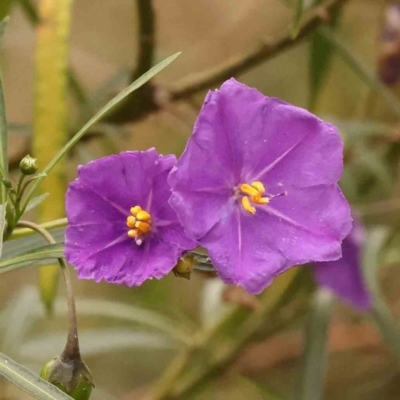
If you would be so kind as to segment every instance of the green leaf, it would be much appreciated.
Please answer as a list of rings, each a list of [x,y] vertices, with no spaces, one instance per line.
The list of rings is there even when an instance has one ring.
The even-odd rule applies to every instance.
[[[130,85],[110,101],[94,116],[84,125],[81,129],[56,155],[45,168],[44,171],[47,175],[58,162],[85,134],[90,128],[104,116],[115,106],[133,92],[142,86],[176,59],[181,53],[178,52],[156,65]],[[29,199],[40,184],[44,178],[37,179],[26,198]]]
[[[313,301],[310,318],[306,327],[305,340],[302,359],[302,364],[300,368],[300,372],[295,390],[294,400],[321,400],[323,397],[323,392],[327,362],[327,336],[334,300],[334,296],[328,291],[324,289],[320,289],[315,293]]]
[[[19,3],[22,8],[23,11],[29,20],[33,25],[37,25],[38,24],[40,19],[35,7],[34,6],[31,1],[32,0],[18,0]]]
[[[303,15],[304,9],[304,1],[302,0],[295,0],[293,24],[292,33],[292,37],[294,40],[297,36],[299,32]]]
[[[49,193],[45,193],[43,194],[38,196],[29,201],[29,202],[26,208],[25,212],[29,211],[33,209],[43,202],[49,195]]]
[[[28,393],[38,400],[74,400],[69,396],[56,387],[38,376],[31,371],[17,363],[5,355],[0,353],[0,375],[4,376],[4,377],[22,390]]]
[[[3,246],[3,259],[7,259],[15,257],[23,254],[38,247],[48,244],[46,240],[42,236],[35,232],[30,230],[26,231],[33,234],[6,241]],[[51,234],[56,241],[57,242],[63,242],[65,234],[65,227],[58,227],[56,228],[48,229]]]
[[[400,102],[396,96],[384,85],[379,80],[374,73],[364,66],[366,64],[359,60],[352,50],[345,45],[332,29],[325,27],[320,27],[318,31],[335,49],[337,53],[360,78],[371,88],[381,95],[381,96],[385,101],[388,106],[399,119],[400,117]]]
[[[3,85],[1,74],[0,75],[0,174],[5,178],[8,174],[8,130],[6,118],[6,114]],[[1,184],[0,191],[0,204],[5,204],[7,196],[5,187]],[[8,22],[8,18],[5,18],[0,24],[0,41],[6,26]]]
[[[360,160],[365,170],[369,170],[369,171],[376,179],[376,183],[380,186],[381,190],[385,195],[389,196],[392,191],[393,184],[394,178],[392,175],[392,170],[389,166],[384,158],[379,156],[376,151],[371,149],[360,142],[357,148],[355,149]]]
[[[363,267],[364,277],[373,303],[371,312],[380,331],[384,339],[392,348],[399,364],[400,364],[400,333],[398,325],[386,303],[383,295],[380,289],[378,275],[379,261],[378,257],[386,241],[388,234],[388,230],[382,227],[378,227],[370,231],[368,234],[366,243],[364,247],[363,260]]]
[[[61,258],[65,255],[63,253],[64,248],[64,244],[60,243],[43,246],[30,251],[16,257],[1,261],[0,264],[0,274],[27,266],[33,266],[35,261],[42,261],[44,260]]]
[[[3,236],[6,225],[6,203],[5,205],[1,205],[0,203],[0,260],[2,255],[3,241]]]
[[[309,70],[310,78],[309,76],[310,92],[310,102],[309,107],[311,110],[315,109],[317,98],[331,61],[334,47],[318,30],[311,34],[309,62]],[[333,30],[337,25],[339,20],[341,7],[339,7],[333,15],[330,15],[329,25]],[[321,0],[315,0],[312,6],[318,6],[321,2]]]

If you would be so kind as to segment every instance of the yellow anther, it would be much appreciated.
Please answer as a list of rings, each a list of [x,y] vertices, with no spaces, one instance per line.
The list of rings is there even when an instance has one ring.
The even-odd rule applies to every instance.
[[[266,197],[262,197],[258,199],[256,199],[252,198],[252,201],[258,204],[268,204],[270,201],[270,199]]]
[[[129,216],[128,215],[126,224],[128,228],[135,228],[136,218],[133,216]]]
[[[247,184],[241,184],[240,189],[243,192],[247,194],[251,197],[255,196],[260,197],[260,192],[255,188]]]
[[[141,221],[150,221],[151,219],[151,215],[146,211],[142,210],[137,213],[136,218]]]
[[[138,221],[135,223],[135,227],[142,233],[146,233],[150,231],[151,227],[151,225],[149,223],[140,221]]]
[[[136,216],[142,209],[141,207],[137,205],[137,206],[132,207],[130,210],[131,214],[134,216]]]
[[[255,208],[251,206],[249,199],[247,196],[243,196],[242,199],[242,205],[245,210],[252,214],[255,214],[256,210]]]
[[[265,188],[262,182],[258,181],[254,181],[256,182],[252,182],[251,185],[254,188],[258,190],[258,192],[263,193],[265,192]]]
[[[133,229],[129,230],[127,234],[130,238],[134,238],[138,236],[139,231],[136,229]]]

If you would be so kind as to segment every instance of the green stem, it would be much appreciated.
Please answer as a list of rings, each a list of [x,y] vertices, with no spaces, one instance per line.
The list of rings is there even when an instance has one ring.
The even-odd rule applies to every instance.
[[[71,279],[65,260],[63,258],[59,258],[58,260],[63,274],[66,286],[68,308],[69,322],[68,335],[67,342],[61,357],[63,361],[80,360],[80,354],[78,334],[77,325],[76,310]],[[35,231],[41,235],[51,244],[57,243],[49,232],[41,226],[29,221],[22,221],[22,220],[17,223],[17,227],[23,227],[23,228]]]
[[[65,227],[68,223],[68,222],[67,218],[63,218],[58,220],[50,221],[36,226],[38,226],[47,231],[53,229],[61,227]],[[20,229],[16,229],[7,239],[7,240],[11,240],[20,238],[32,235],[36,232],[29,228],[22,228]]]

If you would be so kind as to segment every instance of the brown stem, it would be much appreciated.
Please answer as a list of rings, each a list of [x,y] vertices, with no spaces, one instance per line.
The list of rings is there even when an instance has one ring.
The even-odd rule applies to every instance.
[[[138,21],[139,26],[138,29],[138,59],[137,64],[131,76],[131,82],[135,81],[152,67],[153,63],[155,44],[155,15],[151,0],[136,0],[137,5]],[[117,106],[115,110],[109,115],[108,120],[117,123],[121,123],[137,119],[145,115],[148,111],[156,108],[154,101],[154,89],[152,85],[145,85],[135,92],[128,98]]]
[[[61,267],[66,286],[69,320],[69,324],[67,342],[61,357],[62,361],[69,362],[67,361],[81,360],[80,354],[77,324],[75,303],[71,279],[65,260],[59,257],[58,261]],[[42,235],[50,244],[57,243],[49,232],[41,226],[32,222],[20,220],[17,224],[17,227],[23,227],[31,229]]]
[[[170,97],[175,100],[184,98],[211,87],[231,77],[245,72],[250,69],[267,60],[271,59],[286,50],[293,47],[303,40],[307,35],[329,19],[331,15],[335,13],[337,9],[344,5],[349,0],[327,0],[312,11],[301,25],[297,36],[293,39],[292,28],[288,29],[285,33],[275,39],[261,40],[260,44],[248,53],[236,56],[216,67],[211,69],[188,77],[174,85],[170,89]]]

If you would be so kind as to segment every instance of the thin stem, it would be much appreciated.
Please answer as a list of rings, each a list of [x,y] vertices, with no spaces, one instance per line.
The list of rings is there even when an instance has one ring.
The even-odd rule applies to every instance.
[[[132,75],[132,82],[149,70],[153,63],[155,43],[155,17],[152,4],[152,0],[136,0],[137,4],[139,29],[138,42],[139,46],[138,63]]]
[[[60,219],[51,221],[38,225],[36,225],[45,230],[49,230],[61,227],[65,227],[68,223],[68,222],[67,218],[64,218]],[[16,229],[10,236],[7,240],[11,240],[20,238],[32,235],[35,233],[32,229],[28,228],[24,228],[20,229]]]
[[[65,261],[63,258],[59,258],[58,260],[63,274],[66,286],[69,320],[69,324],[67,342],[63,352],[61,355],[61,359],[66,362],[73,360],[80,360],[80,355],[78,333],[75,303],[71,278]],[[50,244],[57,243],[49,232],[41,226],[29,221],[22,221],[22,220],[17,223],[17,227],[22,227],[30,229],[42,235]]]
[[[335,13],[337,9],[343,6],[347,0],[327,0],[307,15],[299,28],[297,36],[293,38],[292,33],[292,29],[288,29],[285,33],[276,39],[268,40],[262,40],[259,46],[258,46],[248,53],[237,56],[216,67],[201,73],[197,73],[188,77],[172,87],[170,90],[170,94],[172,101],[190,96],[200,91],[214,86],[220,82],[229,78],[245,72],[261,63],[273,58],[284,51],[293,47],[299,43],[329,19],[330,15]]]

